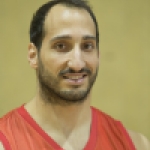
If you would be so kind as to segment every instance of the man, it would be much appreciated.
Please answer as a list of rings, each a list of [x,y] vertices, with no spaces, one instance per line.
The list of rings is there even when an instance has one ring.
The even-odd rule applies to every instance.
[[[91,90],[97,75],[99,64],[99,34],[97,22],[95,16],[86,2],[82,0],[52,0],[39,8],[35,14],[31,23],[30,32],[30,38],[31,42],[29,45],[28,58],[30,66],[36,71],[37,79],[37,92],[34,98],[28,103],[12,111],[3,117],[0,121],[0,136],[1,144],[0,150],[81,150],[150,150],[150,144],[144,136],[125,129],[121,123],[93,107],[90,106],[91,96]]]

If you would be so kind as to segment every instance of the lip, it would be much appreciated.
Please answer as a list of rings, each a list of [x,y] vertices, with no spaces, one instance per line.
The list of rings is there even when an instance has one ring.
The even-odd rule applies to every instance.
[[[63,77],[63,78],[65,81],[66,82],[71,85],[80,85],[84,84],[85,80],[87,76],[87,74],[85,73],[80,74],[82,73],[68,73],[70,74],[65,74]],[[78,78],[78,79],[75,78],[79,77]]]

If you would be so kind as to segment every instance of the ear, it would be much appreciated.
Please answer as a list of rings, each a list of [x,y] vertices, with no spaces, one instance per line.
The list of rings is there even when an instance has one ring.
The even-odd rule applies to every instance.
[[[38,67],[38,51],[36,47],[33,43],[30,43],[28,47],[28,54],[27,59],[28,57],[28,61],[31,67],[35,69]]]

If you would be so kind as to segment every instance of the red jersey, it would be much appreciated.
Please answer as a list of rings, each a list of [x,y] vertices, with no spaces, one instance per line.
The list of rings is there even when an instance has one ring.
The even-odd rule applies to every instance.
[[[23,105],[21,107],[14,110],[5,115],[4,117],[0,119],[0,140],[3,144],[5,150],[63,150],[60,145],[59,145],[49,136],[42,129],[33,119],[30,115],[25,109]],[[89,139],[83,150],[135,150],[135,148],[126,130],[121,123],[122,122],[117,121],[108,115],[98,110],[93,107],[91,107],[92,111],[92,118],[91,131]]]

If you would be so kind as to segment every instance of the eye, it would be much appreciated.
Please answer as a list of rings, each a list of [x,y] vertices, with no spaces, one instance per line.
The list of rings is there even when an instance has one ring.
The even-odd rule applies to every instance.
[[[60,50],[64,50],[66,48],[66,44],[64,43],[56,43],[54,47],[56,48],[54,49]]]
[[[91,50],[95,49],[95,44],[92,42],[87,42],[82,44],[82,49],[85,50],[91,51]]]
[[[54,43],[52,46],[52,48],[56,50],[56,51],[65,52],[69,51],[71,49],[72,45],[68,42],[62,41],[61,41]]]

